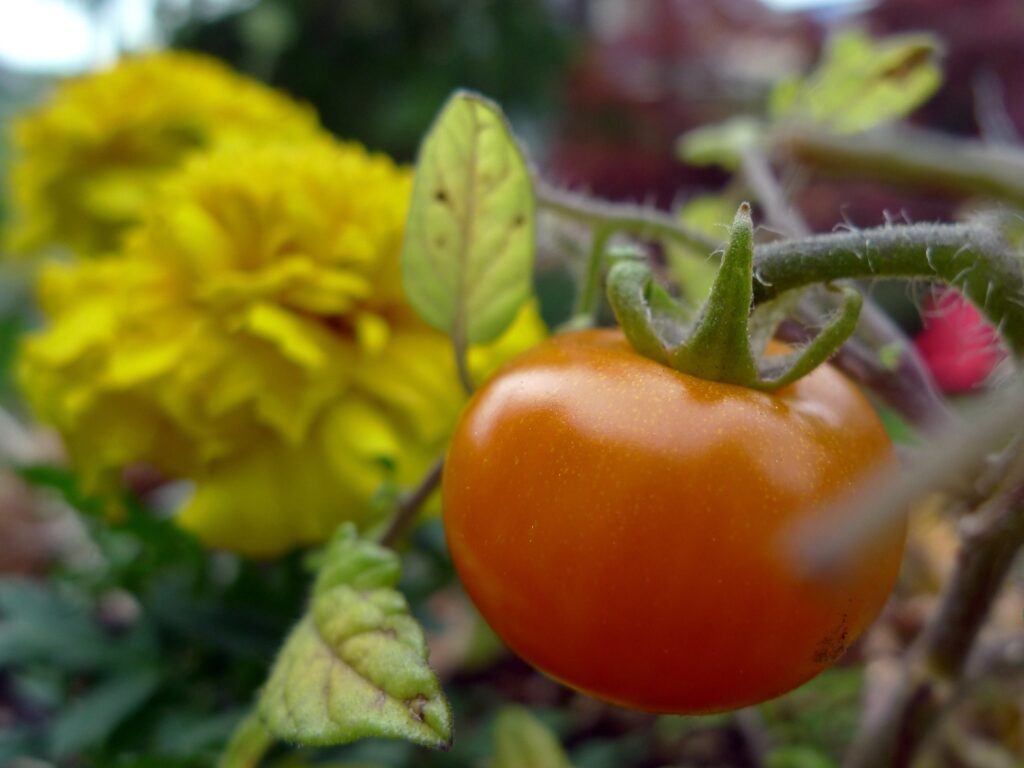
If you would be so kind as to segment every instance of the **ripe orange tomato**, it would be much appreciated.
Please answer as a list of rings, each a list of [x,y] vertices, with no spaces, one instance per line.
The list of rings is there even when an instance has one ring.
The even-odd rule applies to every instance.
[[[867,559],[826,582],[807,579],[786,557],[780,536],[892,457],[891,444],[875,412],[853,384],[828,365],[772,395],[690,377],[638,355],[618,331],[595,330],[554,337],[505,368],[473,397],[454,435],[443,478],[444,521],[451,554],[465,588],[488,622],[514,652],[562,683],[611,702],[650,711],[697,714],[737,708],[775,697],[805,682],[838,659],[880,611],[898,573],[904,536],[901,530],[878,543]]]

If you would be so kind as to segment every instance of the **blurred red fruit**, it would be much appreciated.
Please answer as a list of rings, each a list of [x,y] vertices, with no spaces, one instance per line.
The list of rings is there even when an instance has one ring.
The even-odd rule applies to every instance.
[[[1005,355],[994,329],[984,320],[976,309],[956,292],[948,291],[928,297],[923,314],[925,328],[914,340],[915,345],[928,366],[941,390],[948,393],[964,392],[973,388],[983,382]]]

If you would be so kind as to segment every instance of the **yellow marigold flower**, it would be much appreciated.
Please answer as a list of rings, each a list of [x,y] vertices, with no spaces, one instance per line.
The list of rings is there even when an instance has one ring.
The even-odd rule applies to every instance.
[[[235,73],[213,58],[182,52],[162,52],[124,60],[108,70],[70,80],[60,85],[47,103],[16,121],[13,130],[14,163],[11,181],[11,195],[15,215],[10,245],[16,251],[25,252],[52,245],[65,246],[82,255],[98,255],[117,246],[125,227],[136,222],[156,183],[195,150],[238,139],[308,138],[320,132],[314,111],[267,87]]]
[[[40,299],[50,327],[25,342],[20,361],[21,384],[39,415],[61,429],[74,462],[94,485],[127,462],[144,461],[195,483],[195,492],[178,519],[208,543],[260,556],[323,539],[344,519],[369,524],[377,512],[372,498],[387,480],[411,485],[441,452],[463,402],[449,341],[417,318],[401,293],[398,262],[411,185],[410,173],[360,148],[323,139],[291,146],[267,145],[257,149],[226,148],[196,157],[166,183],[119,257],[46,268],[40,279]],[[535,308],[530,306],[501,339],[472,351],[471,366],[479,377],[545,335]]]

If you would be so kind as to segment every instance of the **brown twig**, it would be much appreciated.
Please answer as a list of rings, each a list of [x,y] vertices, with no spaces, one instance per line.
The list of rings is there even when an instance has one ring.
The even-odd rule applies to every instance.
[[[442,456],[436,460],[421,480],[419,484],[401,499],[388,526],[380,537],[379,542],[385,546],[393,546],[402,536],[422,506],[439,485],[443,474],[444,460]]]
[[[984,525],[969,525],[970,517],[962,527],[960,547],[954,572],[938,608],[906,655],[900,678],[871,718],[865,720],[844,764],[845,768],[905,768],[909,766],[935,724],[956,698],[973,645],[1019,550],[1024,543],[1024,490],[1019,462],[1000,491],[975,511],[974,519],[986,521]]]

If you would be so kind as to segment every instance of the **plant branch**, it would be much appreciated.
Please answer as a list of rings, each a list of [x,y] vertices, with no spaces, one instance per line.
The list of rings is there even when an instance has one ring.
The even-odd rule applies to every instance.
[[[391,547],[399,540],[413,520],[422,506],[441,482],[444,460],[443,456],[435,461],[416,487],[409,492],[401,499],[387,528],[380,537],[380,545]]]
[[[996,328],[1017,358],[1024,356],[1024,276],[1020,260],[1013,255],[998,236],[979,226],[955,224],[917,224],[841,232],[767,244],[756,248],[754,268],[754,302],[767,301],[788,290],[842,279],[884,277],[937,280],[948,284],[962,292]]]
[[[917,129],[903,129],[844,136],[789,128],[773,137],[773,146],[800,164],[827,175],[880,180],[887,184],[935,190],[960,196],[974,194],[1002,200],[1024,208],[1024,153],[1009,147],[992,145]]]
[[[911,422],[925,428],[931,428],[948,420],[951,414],[928,369],[899,327],[866,296],[858,325],[853,334],[838,351],[833,361],[843,372],[872,389]],[[747,147],[741,153],[741,170],[755,195],[764,207],[769,222],[781,229],[789,236],[810,237],[811,230],[795,208],[790,206],[766,156],[757,147]],[[826,311],[812,296],[798,306],[800,318],[805,325]],[[893,364],[887,366],[880,358],[880,350],[887,348],[896,352]],[[807,329],[801,328],[785,340],[803,343],[808,339]],[[779,330],[784,337],[793,326],[784,324]]]
[[[607,247],[612,231],[608,225],[601,224],[594,227],[590,254],[584,283],[578,296],[574,313],[574,317],[592,317],[597,311],[601,286],[602,268]]]
[[[643,237],[660,238],[669,240],[708,254],[722,247],[722,241],[682,225],[672,216],[654,209],[636,205],[603,201],[593,199],[556,189],[538,179],[535,183],[536,199],[539,206],[564,218],[585,224],[607,226],[611,232],[621,232]]]
[[[740,170],[754,194],[764,208],[769,224],[783,231],[787,237],[806,237],[812,234],[811,230],[796,210],[787,202],[786,197],[772,170],[768,160],[760,149],[753,146],[743,148],[740,155]]]
[[[864,552],[877,537],[902,521],[913,504],[931,492],[955,489],[1018,432],[1024,420],[1024,391],[1016,387],[1007,392],[990,396],[976,406],[962,423],[950,424],[934,435],[910,465],[888,471],[865,484],[849,499],[835,504],[830,513],[798,527],[793,533],[792,544],[794,552],[812,572],[825,573],[843,566],[851,557]]]
[[[953,702],[962,686],[962,676],[972,647],[1024,540],[1024,489],[1017,474],[1007,488],[980,507],[975,514],[990,522],[982,528],[963,530],[955,570],[938,609],[907,654],[900,678],[872,719],[865,722],[844,763],[845,768],[905,768],[910,765],[932,727]]]

